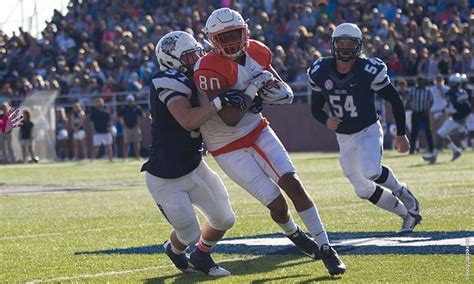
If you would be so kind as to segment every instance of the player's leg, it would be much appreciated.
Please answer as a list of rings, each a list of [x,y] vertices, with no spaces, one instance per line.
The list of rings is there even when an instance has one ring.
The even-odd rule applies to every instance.
[[[418,112],[413,112],[412,117],[412,126],[410,140],[410,154],[414,154],[416,149],[416,144],[418,136],[419,127],[420,119],[420,113]]]
[[[140,160],[140,150],[141,144],[140,146],[141,140],[141,131],[139,126],[137,125],[133,130],[133,145],[136,159],[139,160]]]
[[[356,143],[358,160],[361,171],[364,177],[390,190],[397,197],[401,200],[408,211],[413,215],[418,215],[420,210],[419,204],[415,197],[408,188],[408,187],[400,182],[390,168],[381,164],[381,161],[383,153],[383,133],[380,124],[376,123],[369,127],[366,131],[360,133]]]
[[[424,160],[431,163],[435,163],[438,155],[441,150],[444,140],[448,140],[448,147],[452,152],[452,162],[461,156],[461,151],[455,144],[451,139],[450,135],[460,128],[461,125],[456,122],[451,118],[450,118],[444,122],[442,126],[438,129],[437,133],[436,144],[436,149],[431,157],[423,157]]]
[[[129,145],[130,141],[129,138],[129,128],[128,130],[125,126],[123,129],[123,156],[125,161],[127,161],[129,152]]]
[[[210,169],[204,161],[203,161],[195,171],[191,175],[192,179],[195,181],[196,185],[189,193],[192,203],[201,210],[207,221],[201,228],[201,236],[196,248],[190,256],[190,261],[194,268],[207,274],[214,276],[219,276],[230,275],[230,272],[216,264],[211,256],[211,250],[224,235],[226,231],[232,227],[235,222],[235,215],[231,207],[227,191],[222,181],[217,174]]]
[[[431,154],[433,152],[434,148],[433,137],[430,124],[430,118],[428,113],[424,113],[422,119],[423,122],[425,127],[425,133],[427,141],[428,146],[428,150]]]
[[[298,227],[289,213],[288,206],[284,198],[281,193],[280,189],[267,175],[257,162],[253,156],[253,151],[245,149],[241,149],[216,156],[215,159],[219,165],[230,178],[258,200],[270,210],[270,216],[286,235],[307,255],[313,255],[315,252],[316,244],[309,239]]]
[[[300,230],[297,231],[296,236],[289,235],[289,237],[294,243],[298,245],[298,238],[304,238],[304,242],[300,243],[299,247],[306,246],[308,247],[313,246],[313,251],[315,251],[313,258],[319,258],[318,251],[330,274],[339,274],[344,273],[346,267],[339,257],[336,251],[331,247],[325,230],[320,218],[318,211],[311,198],[305,190],[301,182],[296,175],[295,169],[286,150],[276,135],[270,127],[266,127],[263,131],[259,138],[253,146],[255,159],[260,166],[271,179],[278,183],[292,201],[303,222],[314,238],[318,247],[314,247],[313,242],[309,242],[306,238],[305,234]]]
[[[191,271],[193,270],[188,263],[189,258],[185,254],[186,248],[193,245],[198,242],[201,232],[199,227],[199,223],[194,212],[188,192],[194,185],[193,180],[188,176],[177,179],[164,179],[156,177],[146,172],[145,177],[147,187],[158,207],[167,220],[172,226],[174,230],[170,233],[170,240],[164,243],[165,252],[178,269],[185,271]]]

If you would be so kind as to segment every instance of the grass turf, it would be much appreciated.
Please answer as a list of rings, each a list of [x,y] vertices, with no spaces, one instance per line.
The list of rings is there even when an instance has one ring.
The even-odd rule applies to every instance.
[[[162,253],[143,253],[139,251],[102,253],[106,250],[129,248],[145,248],[161,244],[169,234],[170,226],[159,212],[145,186],[139,162],[124,163],[120,160],[112,164],[106,161],[57,163],[2,166],[0,173],[0,228],[0,282],[21,282],[37,280],[58,282],[69,281],[125,282],[136,281],[153,283],[182,282],[263,283],[268,281],[286,283],[334,280],[345,282],[425,282],[468,281],[465,274],[469,260],[464,254],[340,254],[349,269],[342,277],[330,278],[323,264],[298,255],[263,255],[215,253],[215,259],[232,272],[232,277],[215,279],[199,274],[181,274]],[[407,182],[420,201],[424,219],[415,231],[474,231],[472,205],[474,201],[474,154],[471,150],[452,164],[447,154],[442,154],[437,165],[426,165],[419,156],[400,155],[390,151],[385,154],[384,163],[390,166],[402,182]],[[328,232],[376,232],[397,231],[401,223],[400,219],[356,197],[349,183],[343,176],[335,153],[295,153],[292,157],[301,179],[318,206],[321,217]],[[272,222],[266,209],[244,191],[227,178],[211,159],[205,158],[211,167],[220,174],[228,188],[237,220],[235,226],[226,234],[226,238],[258,235],[279,232],[279,228]],[[292,207],[292,214],[300,225],[300,220]]]

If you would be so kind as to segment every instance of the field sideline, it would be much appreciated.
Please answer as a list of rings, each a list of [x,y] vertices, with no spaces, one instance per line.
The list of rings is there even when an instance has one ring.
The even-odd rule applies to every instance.
[[[227,185],[237,220],[235,226],[227,233],[225,242],[216,248],[215,259],[234,274],[227,278],[210,278],[202,274],[180,274],[162,252],[161,243],[168,238],[170,226],[159,212],[145,186],[143,174],[139,172],[141,162],[124,162],[119,160],[112,164],[106,161],[53,163],[1,166],[0,171],[0,228],[0,282],[107,282],[188,283],[192,282],[249,283],[279,282],[284,283],[308,283],[320,280],[337,280],[343,282],[471,282],[471,260],[466,250],[472,253],[474,241],[474,152],[470,149],[458,160],[451,164],[448,151],[440,155],[438,165],[426,165],[419,156],[400,155],[391,151],[386,152],[384,162],[391,167],[400,179],[408,184],[419,199],[422,207],[423,221],[408,238],[397,238],[393,233],[401,226],[401,219],[374,207],[369,202],[358,199],[339,168],[337,153],[293,153],[292,157],[301,179],[316,202],[325,226],[348,268],[342,277],[329,277],[324,265],[301,255],[282,237],[263,206],[226,177],[211,158],[205,159],[221,176]],[[298,223],[302,224],[292,206],[292,213]],[[464,243],[470,239],[469,247]]]

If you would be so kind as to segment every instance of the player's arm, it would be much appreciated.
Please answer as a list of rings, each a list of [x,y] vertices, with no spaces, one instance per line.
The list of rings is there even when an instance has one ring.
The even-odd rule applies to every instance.
[[[392,111],[394,116],[397,128],[397,136],[405,135],[406,133],[405,125],[406,125],[405,109],[403,103],[399,94],[395,87],[391,83],[377,92],[382,98],[390,103],[392,107]]]
[[[185,95],[177,95],[169,100],[167,102],[167,107],[171,114],[184,129],[191,131],[198,128],[206,122],[213,114],[218,113],[224,107],[230,107],[239,110],[245,109],[246,105],[242,94],[234,92],[226,92],[225,94],[219,95],[214,98],[206,105],[198,107],[193,107]]]

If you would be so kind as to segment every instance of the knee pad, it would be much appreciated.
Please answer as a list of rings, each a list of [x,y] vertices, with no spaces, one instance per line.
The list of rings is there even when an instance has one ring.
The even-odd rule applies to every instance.
[[[195,230],[191,231],[187,230],[174,230],[176,231],[176,235],[179,241],[184,244],[191,247],[192,246],[196,244],[199,241],[201,234],[200,228],[199,230]]]
[[[361,168],[362,173],[365,178],[369,180],[374,181],[378,179],[382,172],[382,167],[379,165],[372,165],[374,166],[368,165],[362,165]]]
[[[362,199],[367,199],[371,197],[375,191],[375,184],[371,181],[367,179],[359,174],[352,174],[346,176],[349,180],[353,186],[354,189],[357,196]]]
[[[219,230],[225,231],[229,229],[234,225],[236,219],[235,216],[236,215],[232,212],[230,212],[224,216],[221,216],[219,219],[210,221],[209,219],[209,223],[214,229]]]

